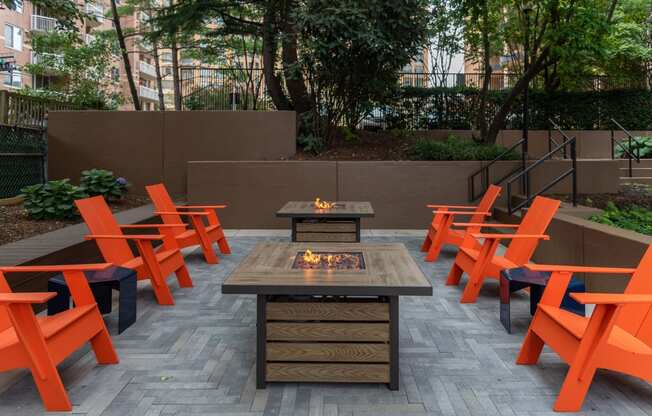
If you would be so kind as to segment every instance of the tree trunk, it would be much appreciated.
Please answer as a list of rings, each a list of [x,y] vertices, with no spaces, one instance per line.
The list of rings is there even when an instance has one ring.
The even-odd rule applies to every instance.
[[[179,70],[178,49],[176,35],[172,35],[171,40],[172,66],[173,83],[174,99],[174,106],[176,111],[182,111],[182,100],[180,88]]]
[[[273,103],[277,110],[291,110],[290,102],[284,92],[280,81],[275,71],[277,55],[277,28],[275,23],[276,9],[277,5],[275,1],[269,1],[263,21],[263,31],[262,35],[263,41],[262,51],[263,57],[263,66],[265,83]]]
[[[533,78],[550,64],[546,63],[549,53],[549,48],[545,48],[536,60],[530,64],[528,70],[517,82],[511,90],[495,115],[485,137],[485,143],[495,143],[499,132],[504,126],[506,118],[517,97],[523,93]]]
[[[159,59],[158,47],[156,43],[157,42],[153,42],[153,54],[155,65],[156,81],[158,93],[159,107],[159,111],[165,111],[165,100],[163,91],[161,71]]]
[[[312,110],[313,106],[299,63],[297,48],[298,43],[296,29],[291,13],[295,5],[293,0],[287,0],[284,14],[285,26],[283,41],[283,47],[282,54],[285,83],[295,111],[300,115]]]
[[[491,58],[491,46],[489,36],[489,16],[487,0],[483,0],[482,25],[483,61],[483,82],[480,94],[480,100],[478,112],[478,117],[477,121],[480,131],[481,140],[488,143],[487,132],[487,97],[491,79],[492,71],[490,60]]]
[[[124,66],[135,110],[140,112],[141,107],[137,89],[134,80],[125,40],[124,34],[122,30],[120,19],[117,8],[116,0],[111,0],[111,6],[114,24]]]

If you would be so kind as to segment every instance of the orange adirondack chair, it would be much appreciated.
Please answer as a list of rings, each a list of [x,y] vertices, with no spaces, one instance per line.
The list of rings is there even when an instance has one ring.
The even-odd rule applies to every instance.
[[[580,411],[586,395],[598,368],[610,370],[638,377],[652,384],[652,245],[650,245],[636,269],[540,265],[528,265],[532,270],[553,272],[529,328],[516,363],[526,365],[535,365],[545,343],[553,350],[570,366],[554,407],[555,412]],[[571,297],[582,304],[595,304],[596,308],[590,318],[576,315],[560,308],[560,304],[573,273],[586,273],[626,274],[632,276],[623,294],[572,293]]]
[[[72,407],[56,366],[72,353],[89,341],[99,364],[117,364],[119,360],[93,295],[84,275],[84,271],[102,270],[112,265],[107,263],[59,266],[34,266],[0,267],[0,371],[5,371],[24,368],[30,370],[45,407],[49,411],[71,411]],[[20,272],[62,272],[74,300],[74,308],[53,316],[36,316],[32,308],[32,304],[42,304],[54,297],[57,293],[12,293],[3,273],[18,273]]]
[[[220,262],[211,246],[213,242],[217,242],[221,252],[225,254],[231,254],[230,249],[215,209],[226,208],[226,205],[179,206],[175,206],[163,183],[146,186],[147,191],[157,211],[165,224],[182,224],[181,216],[188,216],[194,228],[190,229],[185,225],[171,229],[180,247],[200,245],[207,263],[214,264]],[[203,217],[207,217],[208,225],[204,224]],[[197,209],[202,211],[186,211],[184,210]]]
[[[477,206],[443,205],[427,205],[428,208],[435,208],[432,221],[421,248],[421,252],[428,252],[424,261],[431,262],[436,261],[444,244],[449,244],[458,247],[462,244],[467,233],[480,232],[480,227],[471,227],[466,230],[451,229],[455,216],[463,215],[470,216],[469,223],[483,223],[486,216],[491,215],[490,211],[500,193],[501,189],[498,185],[490,185],[484,195],[480,202]]]
[[[174,299],[165,278],[174,272],[181,287],[192,287],[193,284],[176,240],[171,230],[183,224],[152,224],[118,225],[102,196],[87,198],[74,201],[91,233],[86,239],[95,240],[105,260],[119,266],[136,270],[138,280],[150,279],[158,303],[162,305],[174,305]],[[155,227],[162,234],[152,235],[124,235],[121,229],[150,229]],[[135,256],[128,244],[128,240],[135,241],[140,256]],[[151,241],[162,240],[164,244],[155,252]]]
[[[469,233],[461,246],[447,279],[447,285],[458,285],[463,272],[467,273],[469,277],[461,298],[461,303],[472,303],[476,301],[485,278],[499,279],[500,270],[520,267],[529,262],[540,240],[546,240],[550,239],[544,233],[560,205],[560,201],[548,198],[537,196],[523,218],[521,224],[488,224],[466,223],[453,223],[454,226],[462,226],[468,228],[482,227],[503,228],[516,228],[516,234],[499,234]],[[501,239],[512,239],[507,249],[504,256],[496,256],[495,252]],[[480,249],[474,248],[474,239],[485,239]]]

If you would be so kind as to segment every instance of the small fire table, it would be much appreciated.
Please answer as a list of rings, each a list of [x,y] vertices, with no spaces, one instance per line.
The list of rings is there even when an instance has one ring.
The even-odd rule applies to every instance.
[[[402,244],[347,244],[262,242],[258,244],[249,255],[221,286],[224,294],[257,294],[257,388],[265,388],[267,382],[314,382],[387,383],[392,390],[397,390],[399,385],[399,296],[432,296],[432,286]]]
[[[369,202],[340,201],[334,202],[325,202],[318,199],[314,201],[291,201],[287,203],[276,213],[276,217],[292,218],[292,242],[360,242],[360,223],[362,217],[374,217],[374,210]]]

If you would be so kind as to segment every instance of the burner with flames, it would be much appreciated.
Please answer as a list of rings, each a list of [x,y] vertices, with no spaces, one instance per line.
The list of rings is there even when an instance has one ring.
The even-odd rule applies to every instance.
[[[330,202],[321,200],[318,196],[314,202],[314,204],[315,208],[320,209],[329,209],[334,208],[338,205],[334,202]]]
[[[333,270],[361,270],[365,268],[363,256],[361,252],[344,252],[340,253],[318,252],[313,252],[309,249],[304,252],[299,252],[295,258],[292,268],[297,269]]]

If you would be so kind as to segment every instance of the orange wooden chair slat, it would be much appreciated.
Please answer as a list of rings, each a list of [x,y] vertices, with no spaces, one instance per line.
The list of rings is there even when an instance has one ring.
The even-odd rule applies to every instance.
[[[436,261],[443,246],[447,244],[459,247],[462,243],[467,233],[480,231],[480,226],[465,230],[455,229],[451,227],[456,216],[467,216],[470,223],[475,223],[482,224],[490,212],[501,191],[500,187],[496,185],[490,185],[481,200],[477,206],[437,205],[428,205],[429,208],[436,208],[433,212],[433,218],[421,248],[421,252],[427,252],[425,261],[431,262]]]
[[[225,208],[226,205],[179,206],[174,203],[163,183],[146,186],[147,192],[164,224],[182,224],[181,216],[188,216],[193,226],[191,230],[187,226],[173,227],[172,232],[181,248],[200,245],[207,263],[214,264],[220,262],[212,248],[212,243],[217,242],[220,251],[224,254],[230,254],[231,251],[215,209]],[[203,222],[205,216],[207,223]]]
[[[57,365],[87,342],[89,341],[99,364],[115,364],[119,361],[110,337],[83,271],[100,270],[110,267],[109,263],[67,266],[24,266],[0,268],[0,372],[24,368],[30,370],[45,407],[49,411],[71,411],[72,406],[57,369]],[[45,303],[57,293],[13,293],[8,284],[4,273],[45,272],[62,272],[74,300],[74,308],[52,316],[36,316],[32,308],[33,304]]]
[[[162,305],[174,305],[174,298],[165,278],[175,272],[180,287],[192,287],[193,284],[176,240],[171,230],[180,224],[151,224],[119,226],[102,196],[87,198],[74,201],[91,233],[87,238],[96,242],[105,260],[119,266],[136,270],[138,280],[150,280],[158,303]],[[159,230],[160,234],[134,235],[126,235],[122,233],[123,228],[139,228],[146,229],[155,228]],[[138,250],[139,256],[135,256],[128,243],[129,239],[134,241]],[[154,250],[152,240],[162,240],[163,244],[158,250]]]
[[[474,303],[477,299],[485,278],[499,279],[501,270],[520,267],[529,262],[540,240],[549,238],[544,233],[552,220],[560,204],[558,200],[537,196],[513,234],[486,234],[468,231],[462,244],[447,278],[447,285],[458,285],[464,272],[468,273],[468,279],[461,298],[461,303]],[[475,229],[479,226],[484,227],[501,228],[502,224],[455,223],[454,225]],[[499,256],[495,254],[501,239],[512,239],[503,256]],[[478,248],[480,238],[484,240],[483,244]],[[506,223],[505,228],[511,228],[514,226]]]
[[[569,412],[580,411],[597,369],[606,369],[634,376],[652,383],[652,278],[652,245],[650,245],[636,269],[617,269],[613,268],[535,265],[537,270],[547,270],[553,272],[529,328],[518,357],[517,364],[526,365],[536,364],[544,345],[548,345],[570,366],[554,406],[554,411]],[[580,272],[631,275],[630,280],[623,294],[585,293],[575,293],[570,295],[577,301],[584,304],[596,304],[594,311],[590,317],[581,317],[560,308],[561,301],[574,272]]]

